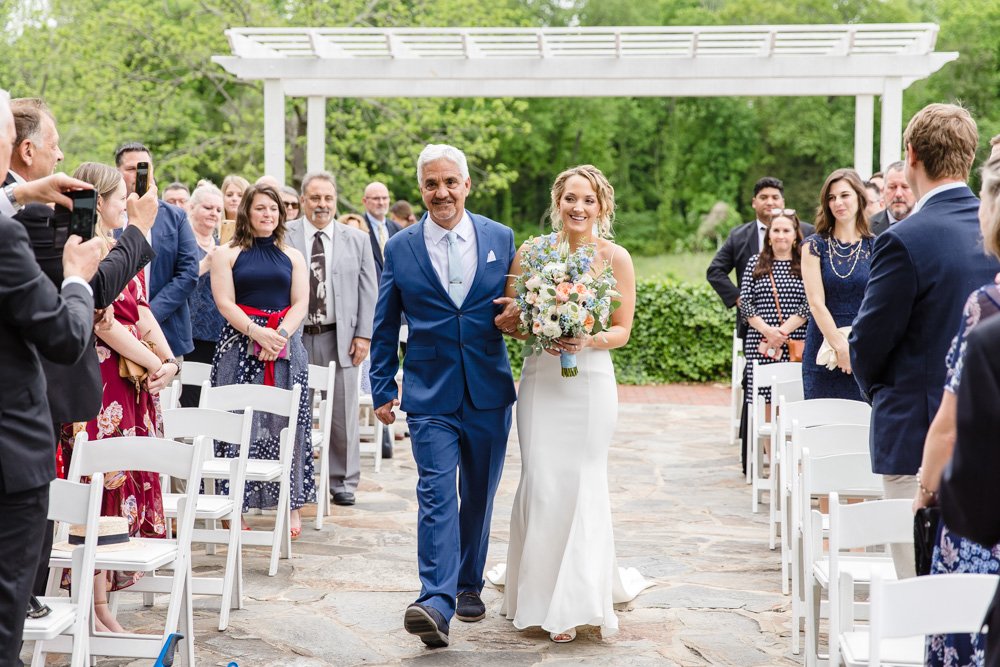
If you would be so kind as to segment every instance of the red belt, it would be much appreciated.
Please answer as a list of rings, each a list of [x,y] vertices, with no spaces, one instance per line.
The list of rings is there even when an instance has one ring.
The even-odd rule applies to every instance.
[[[277,312],[271,313],[249,306],[237,304],[242,311],[249,316],[266,317],[267,321],[265,326],[276,331],[281,320],[291,307],[287,307]],[[275,386],[275,381],[274,360],[264,362],[264,384],[267,386]],[[254,344],[251,338],[250,344]]]

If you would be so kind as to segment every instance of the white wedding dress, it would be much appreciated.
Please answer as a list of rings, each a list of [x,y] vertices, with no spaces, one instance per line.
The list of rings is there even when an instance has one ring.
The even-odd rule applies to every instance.
[[[517,425],[521,456],[521,477],[513,505],[506,567],[501,564],[486,574],[493,584],[504,587],[504,601],[501,612],[519,629],[538,626],[549,632],[560,633],[582,625],[600,626],[606,636],[618,631],[618,622],[612,604],[629,601],[651,584],[634,569],[621,569],[617,567],[608,485],[607,462],[610,443],[616,425],[618,401],[612,361],[608,351],[587,348],[577,354],[578,376],[561,377],[559,357],[545,353],[525,358],[517,404]]]

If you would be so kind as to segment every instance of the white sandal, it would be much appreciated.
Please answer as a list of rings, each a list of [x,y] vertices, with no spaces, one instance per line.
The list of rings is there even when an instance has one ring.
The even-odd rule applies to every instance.
[[[556,643],[569,643],[576,639],[576,628],[574,627],[564,632],[558,633],[550,633],[550,639]]]

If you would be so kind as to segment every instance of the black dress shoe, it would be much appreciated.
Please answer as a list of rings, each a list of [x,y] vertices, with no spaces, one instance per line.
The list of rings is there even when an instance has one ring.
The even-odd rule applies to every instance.
[[[355,503],[355,497],[354,493],[348,492],[339,492],[333,494],[333,504],[341,506],[353,506]]]
[[[449,625],[440,612],[429,605],[424,605],[417,603],[413,603],[406,610],[404,617],[404,628],[408,633],[417,635],[429,648],[445,647],[449,645]]]
[[[467,622],[474,622],[482,620],[485,616],[486,612],[485,606],[481,599],[480,594],[474,591],[466,591],[458,594],[457,599],[456,616],[460,621]]]

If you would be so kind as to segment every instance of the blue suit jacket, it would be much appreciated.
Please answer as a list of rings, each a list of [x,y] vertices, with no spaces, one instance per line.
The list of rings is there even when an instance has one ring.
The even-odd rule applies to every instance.
[[[969,294],[981,285],[991,282],[1000,268],[996,259],[984,254],[978,220],[979,201],[966,186],[941,192],[928,200],[922,209],[877,237],[871,266],[870,279],[850,337],[852,369],[862,392],[873,407],[870,443],[874,473],[914,475],[920,464],[926,432],[940,404],[946,374],[945,357],[960,322],[963,308]]]
[[[402,409],[413,414],[449,414],[458,411],[466,391],[477,409],[495,409],[512,405],[516,396],[505,344],[493,321],[498,309],[492,300],[503,295],[509,268],[515,253],[513,230],[489,219],[470,213],[478,244],[478,264],[474,280],[460,308],[453,303],[434,270],[424,240],[424,224],[432,224],[425,215],[419,224],[405,228],[391,237],[385,247],[385,262],[380,284],[371,349],[371,380],[374,404],[380,407],[397,397],[398,337],[401,316],[404,312],[409,330],[403,373]]]
[[[150,266],[149,290],[151,311],[160,325],[174,355],[188,354],[194,349],[188,300],[197,283],[198,275],[198,261],[197,244],[185,213],[181,209],[160,200],[151,238],[151,244],[156,254]]]

